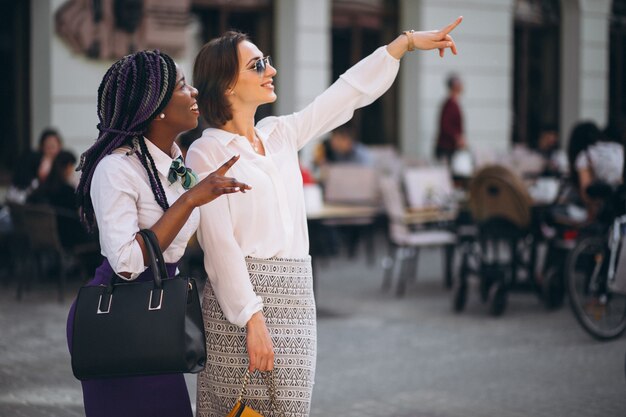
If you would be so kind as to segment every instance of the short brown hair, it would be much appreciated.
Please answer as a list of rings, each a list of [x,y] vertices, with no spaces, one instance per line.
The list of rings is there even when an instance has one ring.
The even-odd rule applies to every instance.
[[[351,139],[354,139],[355,135],[355,129],[353,123],[352,125],[352,121],[349,121],[344,124],[339,126],[332,130],[332,134],[347,136]]]
[[[193,72],[193,82],[198,91],[197,99],[200,112],[210,127],[221,127],[233,117],[231,107],[225,95],[226,90],[236,82],[239,72],[238,44],[249,39],[246,34],[235,31],[228,31],[218,38],[213,39],[202,47],[195,60]]]

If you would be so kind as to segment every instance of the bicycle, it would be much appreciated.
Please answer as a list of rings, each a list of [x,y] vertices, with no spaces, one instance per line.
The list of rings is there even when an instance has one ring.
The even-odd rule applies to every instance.
[[[569,255],[567,263],[567,281],[571,308],[576,318],[580,324],[590,335],[599,340],[610,340],[621,336],[626,330],[626,294],[623,283],[626,265],[619,263],[622,253],[622,242],[626,234],[626,213],[613,217],[609,227],[603,227],[600,233],[593,234],[580,240]],[[617,193],[611,193],[616,204],[605,205],[611,209],[623,206],[623,201],[618,197],[623,196],[623,190]]]

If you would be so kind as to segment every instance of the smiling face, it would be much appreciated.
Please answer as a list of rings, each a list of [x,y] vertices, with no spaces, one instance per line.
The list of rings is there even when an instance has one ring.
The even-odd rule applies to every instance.
[[[195,88],[187,83],[182,69],[177,64],[177,69],[176,84],[170,100],[161,113],[166,115],[164,119],[159,120],[160,113],[156,118],[161,123],[168,126],[174,131],[179,133],[193,129],[198,125],[199,110],[196,100],[198,92]]]
[[[248,104],[256,106],[263,104],[274,102],[277,97],[274,91],[273,78],[277,73],[276,69],[271,65],[266,65],[265,71],[260,74],[256,71],[257,62],[264,57],[263,53],[259,50],[257,46],[248,41],[243,41],[238,44],[239,73],[237,80],[231,92],[226,92],[234,103],[238,101],[244,104]]]

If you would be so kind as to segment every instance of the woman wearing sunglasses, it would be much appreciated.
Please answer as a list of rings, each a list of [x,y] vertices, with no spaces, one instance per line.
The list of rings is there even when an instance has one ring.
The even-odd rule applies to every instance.
[[[188,165],[202,177],[233,156],[240,155],[239,163],[231,168],[232,175],[251,186],[253,191],[245,194],[232,194],[200,208],[201,216],[199,239],[205,254],[205,265],[209,278],[203,297],[203,311],[207,333],[207,367],[199,376],[197,415],[203,417],[226,415],[236,402],[247,370],[253,372],[244,397],[249,406],[264,415],[273,415],[263,380],[254,371],[270,371],[277,388],[276,408],[292,417],[304,417],[309,415],[316,360],[316,320],[302,183],[297,152],[312,139],[328,132],[349,120],[355,110],[374,101],[392,85],[398,71],[400,58],[408,51],[438,49],[441,57],[448,48],[456,55],[456,46],[449,33],[461,22],[459,18],[439,31],[417,32],[407,31],[355,65],[303,110],[286,116],[265,118],[255,125],[254,118],[258,106],[276,101],[273,78],[277,73],[270,60],[241,32],[229,32],[205,45],[196,57],[194,73],[199,109],[210,127],[192,145],[187,155]]]

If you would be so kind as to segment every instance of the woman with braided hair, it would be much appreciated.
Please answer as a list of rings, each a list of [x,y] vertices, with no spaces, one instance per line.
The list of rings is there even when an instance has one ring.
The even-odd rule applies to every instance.
[[[246,403],[263,415],[308,417],[316,362],[316,310],[313,296],[308,234],[298,151],[311,140],[347,122],[356,109],[372,103],[391,86],[398,72],[401,57],[409,51],[438,49],[441,57],[447,48],[456,54],[456,47],[449,33],[462,21],[458,19],[441,30],[424,32],[406,31],[386,46],[382,46],[351,68],[301,111],[285,116],[266,118],[255,124],[257,106],[276,101],[273,79],[277,72],[270,60],[241,32],[229,32],[203,46],[194,63],[194,81],[199,89],[198,100],[200,112],[210,126],[191,146],[187,154],[189,165],[201,175],[210,172],[234,154],[241,154],[241,160],[233,169],[237,177],[252,185],[255,191],[244,195],[232,195],[200,208],[201,218],[198,237],[203,249],[209,281],[204,290],[203,311],[207,336],[207,366],[198,376],[197,417],[219,417],[225,415],[238,398],[246,371],[252,372],[252,378],[246,389]],[[269,391],[277,394],[275,402],[269,398],[263,379],[271,381]],[[274,371],[259,378],[255,371]]]
[[[149,228],[155,233],[167,264],[168,274],[175,275],[177,263],[183,254],[187,243],[198,226],[199,216],[197,208],[225,194],[243,192],[251,187],[223,175],[238,160],[236,155],[200,182],[192,171],[184,167],[180,150],[174,141],[178,134],[196,127],[199,113],[196,102],[197,90],[185,82],[185,76],[170,57],[158,51],[143,51],[121,58],[105,74],[98,92],[99,138],[81,157],[78,169],[82,172],[77,193],[81,218],[89,230],[98,229],[102,254],[106,258],[88,285],[108,285],[114,272],[126,280],[152,281],[152,274],[143,240],[137,233],[140,229]],[[86,417],[124,416],[135,417],[152,416],[193,416],[183,374],[82,381]],[[67,331],[68,343],[71,351],[74,310],[74,304],[69,313]]]

